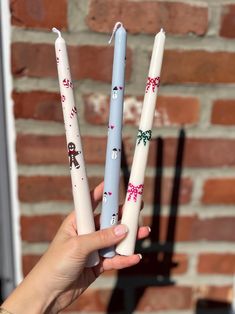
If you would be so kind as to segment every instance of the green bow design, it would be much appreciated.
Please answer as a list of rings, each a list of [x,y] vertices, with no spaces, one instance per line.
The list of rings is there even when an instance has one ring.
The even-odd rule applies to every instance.
[[[137,145],[140,144],[141,140],[142,142],[143,140],[144,146],[148,143],[146,142],[151,140],[152,131],[151,130],[143,131],[139,129],[138,131],[137,140]]]

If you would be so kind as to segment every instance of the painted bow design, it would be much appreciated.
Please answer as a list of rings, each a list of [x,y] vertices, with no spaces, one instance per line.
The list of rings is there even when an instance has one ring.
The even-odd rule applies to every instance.
[[[151,140],[152,131],[151,130],[143,131],[139,129],[138,131],[137,140],[137,145],[140,144],[141,140],[142,142],[143,140],[144,146],[148,143],[146,142]]]
[[[143,193],[143,191],[144,185],[142,184],[135,186],[131,183],[129,183],[128,186],[128,191],[127,189],[128,196],[127,200],[130,201],[133,197],[134,202],[138,201],[137,200],[137,196],[139,195],[142,195]]]
[[[160,77],[158,76],[154,78],[148,77],[146,87],[146,93],[148,92],[150,87],[152,86],[152,91],[154,92],[156,87],[159,87],[160,85]]]

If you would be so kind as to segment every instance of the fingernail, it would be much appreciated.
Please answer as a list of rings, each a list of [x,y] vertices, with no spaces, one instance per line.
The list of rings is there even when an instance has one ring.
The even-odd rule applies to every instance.
[[[148,229],[150,233],[151,231],[151,229],[148,225]]]
[[[138,254],[138,255],[141,261],[142,258],[142,255],[140,254]]]
[[[114,232],[116,236],[120,236],[126,234],[128,230],[127,226],[126,226],[122,224],[121,225],[117,225],[114,229]]]

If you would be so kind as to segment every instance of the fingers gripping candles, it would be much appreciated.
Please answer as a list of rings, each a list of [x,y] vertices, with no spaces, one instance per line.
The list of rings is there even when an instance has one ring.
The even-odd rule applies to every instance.
[[[144,186],[144,180],[149,148],[149,144],[151,139],[152,131],[151,132],[154,117],[157,94],[160,83],[160,75],[162,63],[165,40],[165,34],[162,28],[155,38],[153,49],[147,81],[139,128],[134,155],[129,182],[123,212],[121,223],[127,225],[129,230],[126,238],[117,245],[116,252],[119,254],[128,256],[134,253],[135,244],[138,225],[138,221]]]
[[[104,190],[101,215],[101,230],[117,224],[118,217],[119,197],[120,166],[121,162],[121,143],[123,111],[124,82],[125,78],[125,67],[126,45],[126,31],[119,21],[115,26],[110,41],[111,42],[113,36],[115,35],[113,66],[112,80],[110,104],[110,109],[108,133],[106,153],[106,158],[104,182]],[[111,257],[115,255],[114,247],[101,250],[100,254],[105,257]]]
[[[76,109],[73,91],[73,87],[68,60],[66,44],[60,33],[57,29],[53,28],[53,32],[57,32],[58,36],[55,42],[55,47],[57,66],[63,113],[66,134],[67,146],[72,185],[73,196],[76,215],[77,229],[79,234],[87,234],[95,231],[95,227],[89,188],[86,172],[81,140],[77,116],[77,109]],[[89,256],[86,266],[91,267],[97,265],[99,262],[98,252],[94,252]]]

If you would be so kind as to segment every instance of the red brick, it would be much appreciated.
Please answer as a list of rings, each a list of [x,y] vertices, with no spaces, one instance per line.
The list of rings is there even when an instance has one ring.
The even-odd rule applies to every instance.
[[[214,218],[200,219],[196,215],[192,216],[177,216],[179,217],[172,216],[170,222],[168,216],[161,216],[159,224],[159,230],[154,231],[159,233],[159,242],[166,242],[166,237],[168,229],[174,223],[176,224],[176,228],[174,236],[174,240],[177,242],[205,241],[204,240],[215,242],[213,241],[221,242],[226,241],[231,242],[235,241],[234,227],[235,221],[235,217],[220,217]],[[144,225],[152,225],[152,216],[143,216],[143,221]]]
[[[19,176],[19,197],[22,202],[39,202],[52,200],[65,201],[72,201],[71,182],[70,177],[60,176],[52,177],[54,176],[33,176],[29,177]]]
[[[200,240],[215,241],[222,241],[234,242],[235,240],[234,228],[235,222],[235,217],[218,217],[216,218],[201,219],[196,221],[195,222],[192,230],[193,240],[196,241]]]
[[[26,202],[39,202],[51,200],[66,201],[72,201],[71,185],[70,178],[66,176],[19,176],[19,196],[21,201]],[[189,202],[191,197],[192,187],[192,181],[188,178],[183,178],[180,192],[179,197],[179,201],[181,204],[185,204]],[[145,182],[144,199],[146,203],[152,203],[154,199],[154,194],[156,193],[154,190],[154,178],[145,177]],[[172,178],[165,178],[163,182],[162,195],[162,204],[168,204],[170,201],[172,190]],[[96,185],[104,179],[101,177],[90,177],[89,180],[91,189]],[[126,191],[124,187],[124,182],[122,176],[120,187],[120,198],[123,203]]]
[[[198,138],[187,138],[186,136],[183,154],[183,163],[184,167],[207,167],[230,166],[235,166],[235,139],[216,139],[212,138],[208,139]],[[179,138],[166,138],[162,140],[163,142],[163,151],[162,153],[164,166],[174,166]],[[151,142],[150,147],[148,162],[149,166],[156,167],[156,158],[159,154],[158,149],[159,140],[154,138]]]
[[[12,97],[13,95],[14,107],[14,112],[15,118],[40,120],[57,121],[61,122],[63,119],[62,109],[60,101],[60,97],[58,93],[46,92],[42,91],[20,92],[14,91]]]
[[[57,136],[34,135],[20,134],[17,137],[16,147],[17,155],[17,159],[20,164],[36,165],[39,164],[64,164],[68,162],[65,135]]]
[[[208,274],[234,274],[235,268],[235,254],[225,253],[204,253],[199,256],[198,267],[198,271],[199,273]]]
[[[34,77],[57,77],[57,72],[55,60],[55,51],[53,45],[45,44],[20,43],[19,43],[13,43],[11,48],[12,54],[12,72],[14,76],[19,77],[25,76]]]
[[[26,241],[31,243],[40,242],[48,242],[52,240],[65,217],[66,216],[58,215],[40,215],[36,216],[21,216],[21,236],[23,241]]]
[[[180,34],[194,33],[198,35],[203,35],[207,31],[208,21],[208,10],[207,6],[186,4],[182,2],[174,2],[174,3],[166,1],[162,2],[142,1],[137,2],[120,0],[116,1],[99,0],[99,1],[92,0],[90,3],[90,10],[86,20],[89,27],[96,32],[110,32],[114,25],[114,21],[118,20],[122,21],[128,32],[133,34],[140,33],[155,34],[162,26],[167,33]],[[136,22],[136,17],[138,17],[138,22]]]
[[[212,124],[225,125],[235,125],[235,100],[233,99],[226,100],[220,99],[221,100],[216,100],[213,104],[212,114],[211,121]]]
[[[42,255],[36,255],[30,254],[28,255],[24,255],[22,258],[23,273],[24,277],[27,275],[36,264],[39,260],[41,256]]]
[[[221,22],[220,35],[227,38],[235,38],[235,5],[233,4],[229,5],[224,5],[222,9],[221,18]]]
[[[170,286],[172,287],[146,287],[143,294],[140,299],[138,304],[137,311],[142,311],[147,312],[163,310],[172,310],[170,309],[178,310],[191,309],[193,302],[192,298],[193,294],[192,288],[190,287]],[[137,293],[138,295],[138,288]]]
[[[215,178],[213,179],[209,179],[205,181],[203,189],[202,203],[207,204],[235,204],[235,179],[233,178]]]
[[[191,198],[193,184],[191,178],[185,177],[181,179],[181,185],[179,193],[179,203],[182,204],[186,204],[190,202]],[[151,204],[153,203],[156,192],[156,191],[160,188],[155,186],[157,183],[154,178],[145,177],[144,184],[144,201]],[[162,178],[161,183],[161,203],[164,204],[169,204],[171,200],[173,187],[173,180],[174,179],[165,177],[166,178]]]
[[[196,83],[205,83],[209,84],[214,83],[235,83],[235,52],[225,52],[221,51],[217,52],[212,52],[201,50],[188,51],[178,50],[166,50],[164,53],[162,75],[162,83],[165,84]]]
[[[54,46],[47,44],[42,44],[22,43],[18,42],[12,44],[12,72],[14,76],[19,77],[25,76],[32,77],[48,77],[57,78],[57,71],[56,66]],[[74,80],[89,79],[107,82],[111,82],[113,54],[113,47],[105,46],[91,46],[85,45],[77,47],[73,46],[68,47],[68,52],[70,60],[71,70],[72,76]],[[132,56],[131,51],[128,47],[127,53],[126,79],[129,80],[131,72],[131,62]],[[94,61],[94,56],[96,57]]]
[[[151,234],[154,232],[158,234],[157,239],[159,235],[159,241],[164,244],[166,241],[167,236],[168,228],[172,228],[170,227],[175,223],[176,223],[176,227],[174,235],[174,240],[177,242],[185,242],[192,241],[194,237],[193,230],[194,226],[198,224],[198,218],[195,216],[177,216],[179,217],[172,216],[169,221],[169,216],[162,216],[160,217],[159,226],[159,230],[153,230],[152,229]],[[154,226],[153,222],[153,218],[150,216],[143,216],[143,223],[144,225],[148,225],[152,228]],[[144,215],[144,209],[143,211],[143,215]]]
[[[156,115],[154,119],[154,126],[173,126],[192,125],[198,123],[199,118],[200,104],[198,98],[194,97],[170,96],[158,96],[156,112]],[[98,94],[90,94],[84,95],[85,111],[85,117],[87,121],[92,124],[107,124],[109,116],[109,97],[106,95],[96,93]],[[139,126],[143,97],[125,96],[123,123]]]
[[[204,300],[208,300],[218,302],[226,302],[230,303],[231,302],[232,288],[231,286],[200,286],[195,289],[195,295],[196,295],[198,299]]]
[[[108,307],[112,294],[112,290],[104,289],[95,290],[95,289],[90,288],[84,292],[81,296],[79,296],[78,300],[68,307],[65,311],[79,311],[79,313],[83,313],[96,312],[105,313]],[[116,289],[115,290],[115,294],[118,300],[114,305],[112,309],[112,313],[115,312],[122,312],[124,309],[124,295],[123,290],[122,290],[118,288]]]
[[[68,162],[65,135],[58,136],[36,135],[19,134],[17,138],[16,148],[17,154],[17,159],[20,164],[27,164],[31,165],[44,164],[64,164]],[[84,152],[85,160],[87,164],[104,164],[105,160],[107,137],[101,137],[83,136],[82,141]],[[128,138],[124,138],[124,148],[128,158],[132,157],[132,147]]]
[[[60,29],[67,29],[67,0],[39,0],[35,1],[25,0],[11,0],[10,3],[11,16],[11,20],[12,24],[18,26],[27,28],[42,29],[47,29],[51,30],[52,26],[56,27]]]

